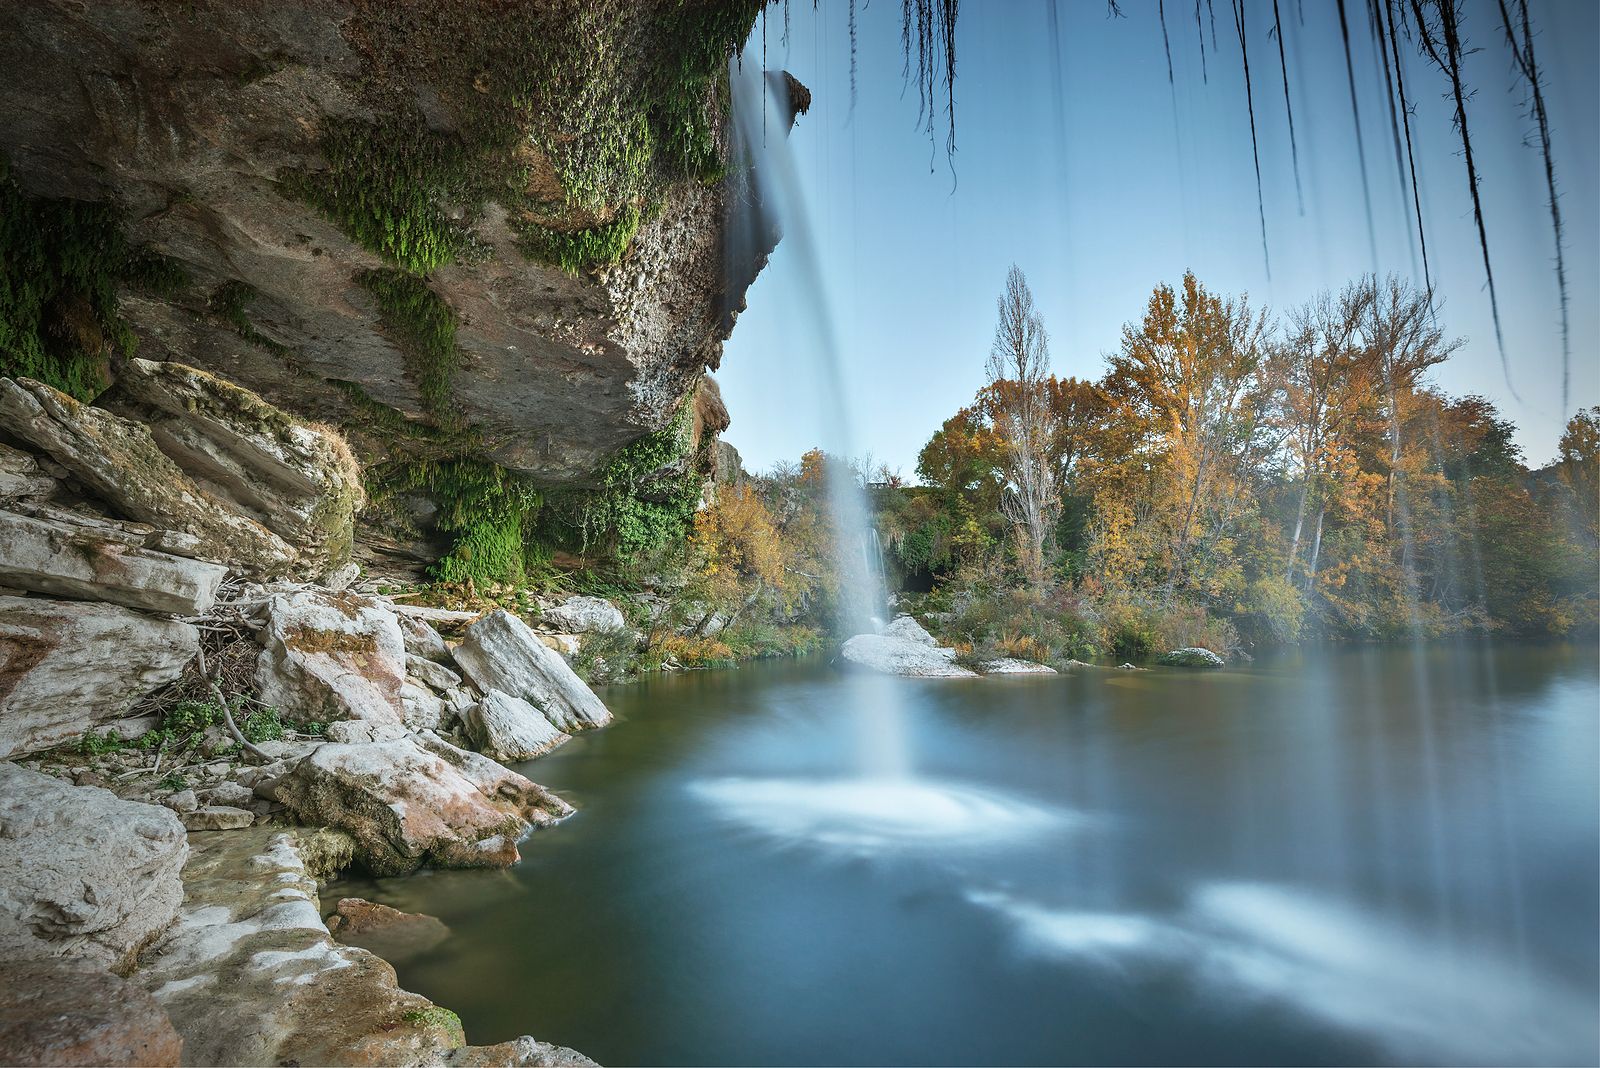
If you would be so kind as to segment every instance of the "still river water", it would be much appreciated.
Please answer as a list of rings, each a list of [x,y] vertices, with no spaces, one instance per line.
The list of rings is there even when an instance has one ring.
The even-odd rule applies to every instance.
[[[330,887],[326,898],[357,894],[442,918],[454,932],[449,941],[396,961],[402,984],[458,1011],[476,1044],[528,1034],[579,1049],[604,1064],[1191,1063],[1596,1063],[1600,985],[1600,686],[1592,647],[1510,646],[1300,650],[1219,672],[1081,670],[1075,675],[935,681],[846,677],[818,660],[658,678],[601,693],[619,721],[520,769],[576,804],[577,816],[524,842],[522,863],[508,872],[447,872]]]

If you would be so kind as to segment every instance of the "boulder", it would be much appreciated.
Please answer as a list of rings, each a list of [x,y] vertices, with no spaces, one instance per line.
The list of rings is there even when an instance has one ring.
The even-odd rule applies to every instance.
[[[884,636],[913,642],[930,647],[939,647],[939,642],[909,614],[896,617],[879,632]]]
[[[124,714],[134,700],[176,678],[198,649],[198,630],[187,623],[152,617],[110,604],[0,595],[0,758],[21,756],[74,740],[90,729]]]
[[[536,709],[525,701],[497,690],[489,690],[483,699],[468,709],[464,716],[468,735],[483,753],[497,760],[515,762],[534,758],[570,740],[570,736],[558,730]]]
[[[1058,674],[1055,669],[1044,664],[1012,658],[999,658],[982,663],[982,673],[986,675],[1009,674]]]
[[[408,652],[406,659],[406,669],[408,676],[439,692],[446,692],[460,685],[462,681],[461,676],[454,671],[440,663]]]
[[[403,723],[411,730],[441,730],[452,717],[452,712],[443,699],[427,688],[408,682],[402,686],[401,693]]]
[[[11,1065],[54,1066],[105,1065],[172,1066],[180,1064],[183,1043],[163,1008],[143,989],[107,971],[77,963],[58,961],[7,962],[0,972],[0,1063]]]
[[[266,624],[259,636],[264,648],[257,661],[256,677],[259,699],[299,718],[323,721],[354,719],[400,724],[404,713],[401,690],[405,682],[406,656],[403,636],[396,616],[379,602],[350,593],[332,593],[311,588],[273,595],[268,603]]]
[[[0,426],[51,457],[122,517],[194,534],[202,557],[231,564],[245,571],[272,574],[286,572],[297,554],[289,544],[254,520],[228,508],[201,490],[156,444],[146,426],[80,402],[44,384],[27,379],[0,379]]]
[[[888,674],[913,677],[938,677],[943,678],[976,677],[976,673],[954,663],[945,651],[912,640],[880,634],[860,634],[847,639],[841,650],[842,657],[851,664]]]
[[[1197,647],[1186,647],[1171,651],[1159,657],[1157,663],[1166,666],[1213,669],[1225,666],[1224,659],[1210,650]]]
[[[456,748],[425,732],[396,740],[361,744],[325,744],[306,757],[272,787],[273,796],[306,822],[330,826],[348,832],[356,842],[357,856],[373,874],[384,876],[410,873],[425,864],[440,867],[505,867],[519,859],[516,842],[534,826],[546,826],[572,813],[572,808],[552,793],[483,756]]]
[[[119,369],[115,389],[99,402],[146,423],[157,446],[215,498],[231,505],[289,543],[297,551],[296,572],[318,578],[341,569],[351,558],[354,514],[363,500],[359,468],[342,437],[329,428],[306,425],[262,400],[257,394],[190,366],[135,358]]]
[[[184,895],[179,875],[188,854],[187,838],[177,816],[165,808],[123,800],[98,787],[77,787],[9,763],[0,763],[0,870],[6,873],[0,884],[0,960],[73,959],[125,973],[140,950],[172,922]]]
[[[326,922],[329,931],[341,944],[363,947],[393,964],[433,948],[449,938],[449,928],[435,916],[407,912],[360,898],[342,898]]]
[[[595,631],[607,631],[625,629],[627,625],[622,612],[608,601],[601,598],[588,596],[571,596],[560,604],[543,610],[540,618],[541,622],[549,624],[559,632],[579,634]]]
[[[396,613],[407,653],[422,659],[441,664],[449,664],[452,659],[451,650],[445,641],[432,626],[423,620],[401,613]]]
[[[30,454],[0,443],[0,501],[45,498],[54,493],[58,485],[58,481],[43,471],[37,459]]]
[[[346,744],[392,741],[406,737],[411,731],[405,724],[367,720],[346,720],[331,723],[326,726],[325,735],[328,741]]]
[[[468,626],[453,655],[466,677],[483,691],[498,690],[531,703],[558,729],[566,732],[609,724],[612,715],[594,693],[573,671],[561,655],[543,644],[535,632],[518,618],[505,610],[497,610]]]
[[[224,566],[131,546],[121,539],[109,538],[93,528],[26,516],[0,509],[0,585],[58,596],[99,600],[147,611],[195,616],[209,610],[227,570]]]

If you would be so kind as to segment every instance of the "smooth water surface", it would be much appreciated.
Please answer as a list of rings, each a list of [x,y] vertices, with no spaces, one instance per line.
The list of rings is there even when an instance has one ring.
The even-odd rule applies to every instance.
[[[612,1064],[1049,1063],[1596,1063],[1600,977],[1600,741],[1596,652],[1566,646],[1300,651],[1219,672],[1082,670],[1074,676],[941,680],[851,679],[816,661],[654,679],[603,693],[619,721],[520,769],[576,804],[577,816],[524,842],[522,864],[507,872],[444,872],[330,888],[444,918],[454,937],[398,965],[403,984],[459,1011],[475,1043],[531,1033]]]

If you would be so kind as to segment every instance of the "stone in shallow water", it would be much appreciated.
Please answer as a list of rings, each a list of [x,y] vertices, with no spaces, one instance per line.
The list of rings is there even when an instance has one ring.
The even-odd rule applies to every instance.
[[[530,627],[505,610],[494,611],[467,628],[453,655],[466,677],[486,693],[495,689],[524,700],[536,707],[556,728],[564,732],[607,725],[611,719],[610,712],[587,685],[576,675],[560,654],[547,647]]]
[[[983,663],[983,673],[988,675],[1003,674],[1057,674],[1056,669],[1043,664],[1012,658],[1000,658],[993,660]]]
[[[492,689],[483,699],[468,709],[464,717],[468,733],[481,751],[497,760],[516,761],[532,759],[570,740],[570,736],[558,730],[532,706],[523,700]]]
[[[851,664],[888,674],[913,677],[964,678],[976,677],[976,673],[953,663],[946,651],[907,639],[875,634],[860,634],[847,640],[841,650],[842,657]]]
[[[1215,653],[1207,649],[1196,647],[1187,647],[1171,651],[1158,658],[1158,663],[1167,666],[1175,666],[1197,668],[1220,668],[1225,666],[1225,661]]]
[[[340,943],[365,948],[392,963],[397,963],[431,949],[446,940],[450,934],[449,928],[438,918],[430,915],[404,912],[389,906],[359,898],[344,898],[339,901],[333,914],[328,917],[327,928]]]
[[[433,735],[422,733],[391,741],[322,745],[266,789],[303,820],[343,830],[355,838],[358,859],[377,876],[407,874],[426,864],[441,867],[505,867],[519,860],[516,842],[535,826],[547,826],[572,813],[572,808],[549,791],[484,756],[455,748]]]
[[[0,971],[0,1063],[11,1065],[62,1066],[103,1065],[177,1066],[180,1062],[183,1043],[164,1010],[145,990],[108,972],[91,967],[59,961],[9,962]]]

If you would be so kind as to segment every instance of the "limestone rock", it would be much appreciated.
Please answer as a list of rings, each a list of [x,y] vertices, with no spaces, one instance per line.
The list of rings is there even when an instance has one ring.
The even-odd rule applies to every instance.
[[[462,681],[461,676],[451,669],[436,661],[408,653],[406,660],[406,669],[408,675],[436,691],[445,692],[459,686]]]
[[[195,791],[188,789],[169,794],[160,801],[162,805],[180,814],[193,813],[199,806],[199,802]]]
[[[532,759],[570,740],[570,736],[557,729],[531,705],[519,698],[491,689],[481,701],[471,707],[464,716],[468,734],[481,751],[496,760],[513,762]]]
[[[101,536],[91,528],[73,526],[0,510],[0,584],[51,595],[99,600],[148,611],[194,616],[209,610],[227,569],[221,565],[133,547],[120,541]]]
[[[410,873],[425,864],[441,867],[504,867],[520,858],[515,843],[534,826],[546,826],[570,814],[572,809],[555,795],[481,755],[460,750],[427,733],[396,740],[363,744],[325,744],[310,754],[274,785],[274,796],[306,822],[328,825],[349,833],[356,841],[358,858],[377,876]]]
[[[109,604],[0,595],[0,757],[19,757],[76,739],[86,731],[125,713],[135,699],[176,678],[198,648],[198,630],[187,623],[155,618]]]
[[[546,647],[526,624],[506,610],[497,610],[468,626],[453,656],[467,678],[486,693],[495,689],[533,704],[559,730],[566,731],[605,726],[612,716],[594,693],[572,670],[560,654]]]
[[[146,956],[137,976],[165,1009],[184,1040],[184,1062],[193,1065],[433,1065],[465,1041],[457,1020],[422,997],[399,988],[392,966],[367,951],[334,943],[322,922],[314,878],[296,835],[262,827],[230,834],[197,836],[184,875],[185,901],[177,922]]]
[[[449,928],[436,917],[424,914],[410,913],[360,898],[345,898],[338,901],[335,912],[326,920],[329,931],[341,944],[363,947],[392,963],[397,963],[433,948],[449,937]]]
[[[57,481],[44,472],[35,456],[0,443],[0,500],[43,498],[52,494],[58,486]]]
[[[0,425],[51,457],[123,517],[186,532],[199,538],[199,552],[204,558],[230,563],[248,571],[274,574],[286,571],[296,556],[292,547],[259,523],[228,508],[203,492],[156,444],[147,427],[98,408],[85,405],[44,384],[25,379],[0,379]]]
[[[1225,666],[1224,659],[1208,649],[1196,647],[1187,647],[1174,650],[1160,656],[1156,662],[1165,666],[1215,669]]]
[[[179,876],[188,852],[187,839],[177,816],[165,808],[122,800],[100,787],[76,787],[10,763],[0,763],[0,870],[6,873],[0,884],[0,959],[10,962],[51,958],[75,959],[124,972],[139,950],[171,923],[184,894]]]
[[[451,663],[452,655],[449,646],[433,627],[423,620],[401,613],[396,613],[402,633],[407,653],[426,660],[445,665]]]
[[[405,726],[411,730],[442,730],[452,717],[451,710],[443,699],[427,688],[415,685],[408,681],[401,688],[402,716]]]
[[[107,971],[77,963],[57,961],[8,962],[0,971],[0,1063],[13,1065],[61,1066],[104,1065],[175,1066],[180,1063],[183,1043],[164,1010],[145,990]]]
[[[581,634],[593,631],[607,631],[624,629],[627,624],[622,612],[605,599],[587,596],[573,596],[558,605],[543,610],[540,620],[553,626],[556,630],[564,633]]]
[[[411,732],[404,724],[369,720],[346,720],[331,723],[326,726],[325,735],[328,741],[344,744],[355,744],[398,740],[407,736]]]
[[[909,614],[896,617],[880,631],[883,636],[900,639],[931,647],[939,647],[938,641]]]
[[[888,674],[915,677],[938,677],[942,678],[975,677],[975,673],[952,662],[942,650],[907,639],[877,634],[861,634],[852,637],[845,642],[841,650],[842,657],[851,664]]]
[[[600,1068],[595,1061],[572,1049],[536,1040],[527,1035],[513,1040],[486,1047],[467,1046],[454,1051],[445,1058],[445,1063],[451,1068]]]
[[[989,675],[1006,674],[1058,674],[1055,669],[1044,664],[1012,658],[999,658],[985,662],[982,666],[983,674]]]
[[[264,649],[258,659],[256,677],[260,699],[298,717],[321,721],[359,719],[399,724],[404,714],[400,688],[405,684],[405,643],[396,617],[379,602],[350,593],[332,593],[305,588],[273,596],[268,604],[266,625],[259,636]]]
[[[354,512],[363,500],[359,468],[342,438],[330,429],[299,422],[250,391],[183,364],[133,359],[120,369],[110,404],[148,424],[156,445],[215,498],[227,502],[289,543],[297,552],[296,571],[318,577],[344,567],[351,555]]]
[[[251,826],[254,821],[254,814],[249,810],[230,806],[208,805],[182,814],[181,819],[185,828],[190,831],[202,831],[235,830]]]

